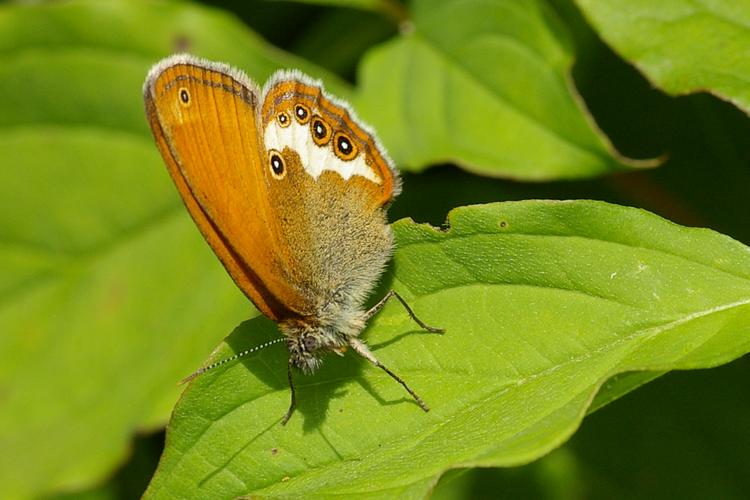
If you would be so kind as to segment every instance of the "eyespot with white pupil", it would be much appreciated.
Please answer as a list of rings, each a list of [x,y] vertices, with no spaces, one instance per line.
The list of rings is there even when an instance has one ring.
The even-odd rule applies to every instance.
[[[341,160],[348,161],[354,159],[358,154],[357,148],[351,139],[345,133],[337,132],[334,138],[334,152]]]
[[[295,117],[300,124],[306,124],[310,119],[310,113],[309,109],[305,106],[301,104],[297,104],[294,108],[294,113]]]
[[[286,112],[280,112],[277,116],[277,120],[279,124],[282,128],[284,128],[288,127],[290,123],[290,119]]]
[[[311,133],[314,141],[316,145],[321,146],[326,145],[330,141],[331,135],[331,129],[329,125],[319,116],[314,116],[311,122]]]
[[[185,106],[189,105],[190,99],[190,95],[187,89],[183,87],[184,88],[180,88],[178,93],[179,95],[180,103],[184,106]]]
[[[269,153],[269,165],[272,176],[276,179],[279,180],[283,179],[286,175],[286,169],[285,164],[283,158],[279,152],[272,149]]]

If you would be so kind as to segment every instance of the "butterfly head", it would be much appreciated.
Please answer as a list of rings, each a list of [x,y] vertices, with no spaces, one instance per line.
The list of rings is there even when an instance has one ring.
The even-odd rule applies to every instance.
[[[320,337],[312,333],[308,334],[289,338],[287,342],[288,348],[290,355],[290,362],[297,368],[306,373],[311,373],[317,370],[321,363]]]
[[[319,368],[322,362],[322,357],[325,353],[332,352],[342,355],[348,344],[346,338],[334,329],[319,325],[312,326],[306,322],[285,322],[281,324],[282,330],[287,337],[287,345],[291,364],[304,373],[313,373]]]

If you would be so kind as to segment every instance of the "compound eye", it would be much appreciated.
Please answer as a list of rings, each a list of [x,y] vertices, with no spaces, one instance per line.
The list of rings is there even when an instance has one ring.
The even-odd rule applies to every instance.
[[[303,342],[304,348],[306,352],[312,352],[316,350],[318,345],[317,341],[314,337],[310,336],[308,336],[303,338]]]

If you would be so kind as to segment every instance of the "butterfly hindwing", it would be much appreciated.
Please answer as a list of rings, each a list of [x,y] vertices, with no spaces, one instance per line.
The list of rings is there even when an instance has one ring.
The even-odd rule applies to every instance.
[[[376,282],[391,254],[392,236],[382,208],[395,196],[399,181],[393,165],[381,151],[373,134],[356,120],[347,106],[326,95],[319,82],[315,82],[297,72],[282,71],[273,76],[266,86],[263,94],[261,136],[267,149],[281,158],[285,167],[284,178],[272,184],[268,194],[280,220],[281,239],[287,243],[296,274],[293,279],[318,300],[318,311],[340,299],[340,294],[350,294],[356,303],[360,303]]]
[[[261,112],[262,126],[261,135],[267,148],[282,149],[285,145],[300,153],[303,165],[308,173],[316,179],[325,170],[337,172],[345,181],[360,176],[370,182],[362,193],[363,201],[379,208],[390,203],[400,190],[400,181],[392,162],[385,153],[374,133],[355,116],[353,111],[344,103],[325,93],[320,82],[315,81],[296,71],[281,71],[271,78],[265,88]]]

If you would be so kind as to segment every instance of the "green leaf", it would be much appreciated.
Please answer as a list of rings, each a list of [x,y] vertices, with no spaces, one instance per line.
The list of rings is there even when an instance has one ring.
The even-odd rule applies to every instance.
[[[396,490],[413,499],[424,495],[436,477],[451,467],[510,466],[530,462],[563,443],[577,428],[601,385],[615,374],[639,370],[656,371],[716,366],[750,351],[750,251],[740,243],[712,231],[678,226],[641,210],[588,201],[562,202],[533,201],[464,207],[450,213],[450,230],[440,231],[404,220],[394,224],[398,245],[393,266],[380,293],[391,287],[400,292],[425,322],[446,328],[444,336],[420,332],[397,303],[388,305],[363,334],[380,360],[403,377],[433,408],[424,414],[391,378],[355,355],[329,358],[317,375],[296,377],[299,408],[285,428],[279,424],[288,404],[285,349],[280,345],[199,377],[184,393],[169,425],[166,450],[146,497],[269,496],[357,496],[387,497]],[[220,358],[279,335],[271,322],[257,317],[236,330],[214,357]]]
[[[309,24],[305,31],[297,34],[291,50],[313,62],[337,73],[353,77],[362,54],[375,44],[380,43],[392,37],[396,31],[396,27],[386,19],[374,13],[366,13],[350,9],[333,9],[317,16],[315,24]]]
[[[0,332],[2,407],[0,418],[0,497],[17,498],[61,488],[81,488],[110,471],[125,456],[132,431],[162,424],[179,393],[175,382],[201,360],[215,340],[215,329],[228,328],[249,313],[249,307],[233,286],[184,213],[146,138],[115,131],[38,125],[4,129],[0,135],[4,164],[0,171],[3,199],[9,201],[0,218],[3,237],[0,246]]]
[[[750,376],[750,356],[745,356],[724,366],[710,370],[674,371],[588,418],[568,443],[539,460],[518,468],[479,468],[450,471],[441,478],[431,498],[437,500],[476,498],[531,498],[542,500],[605,498],[613,500],[639,498],[699,498],[744,499],[750,495],[750,477],[745,473],[750,455],[750,420],[744,417],[750,410],[746,382]]]
[[[303,3],[314,4],[337,7],[345,7],[353,9],[359,9],[368,10],[381,13],[390,17],[395,21],[402,21],[406,19],[407,15],[405,7],[397,0],[273,0],[284,2],[291,1],[299,3]]]
[[[80,489],[100,481],[126,457],[132,432],[164,425],[180,391],[175,383],[199,365],[224,332],[256,313],[232,283],[187,216],[155,146],[145,120],[141,89],[148,67],[175,49],[189,49],[201,56],[229,60],[261,79],[280,66],[297,66],[318,75],[312,67],[265,44],[232,17],[218,11],[173,3],[135,2],[99,2],[94,0],[27,5],[0,5],[0,149],[0,201],[0,395],[0,498],[35,497],[52,491]]]
[[[416,1],[413,16],[414,30],[368,53],[363,63],[355,104],[360,113],[375,126],[397,163],[403,168],[418,171],[436,163],[453,162],[471,171],[485,175],[531,180],[589,177],[637,166],[653,165],[653,162],[634,162],[621,157],[598,129],[587,112],[571,81],[570,70],[574,60],[574,51],[565,27],[543,1]]]
[[[750,31],[750,4],[747,0],[710,2],[686,0],[664,0],[656,2],[645,0],[620,1],[614,0],[575,0],[601,36],[623,57],[637,66],[654,85],[673,95],[707,91],[733,104],[750,114]]]

